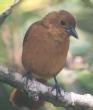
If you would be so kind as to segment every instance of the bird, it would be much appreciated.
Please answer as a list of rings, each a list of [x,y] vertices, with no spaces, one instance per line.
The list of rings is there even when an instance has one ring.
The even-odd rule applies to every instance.
[[[78,36],[76,30],[75,31],[76,25],[76,21],[74,16],[69,12],[65,10],[60,10],[58,11],[54,11],[50,12],[40,20],[32,24],[27,31],[24,38],[23,43],[22,59],[22,63],[26,71],[26,76],[27,74],[29,79],[30,77],[30,75],[36,79],[43,83],[45,81],[46,83],[48,79],[54,78],[55,81],[57,86],[55,86],[57,90],[58,93],[61,90],[57,89],[58,83],[56,77],[59,72],[63,69],[66,61],[67,55],[69,48],[70,40],[70,36],[72,36],[76,38],[77,40]],[[12,93],[11,97],[13,103],[14,100],[14,104],[16,102],[15,99],[17,99],[17,96],[21,97],[19,94],[21,93],[17,90],[16,90]],[[21,100],[20,102],[22,102]]]

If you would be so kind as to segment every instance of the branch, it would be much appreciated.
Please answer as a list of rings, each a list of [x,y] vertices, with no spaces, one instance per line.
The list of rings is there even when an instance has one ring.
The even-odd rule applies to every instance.
[[[11,14],[13,7],[17,5],[21,0],[14,0],[13,4],[12,4],[6,9],[1,13],[0,14],[0,26],[2,24],[7,17]]]
[[[73,92],[64,92],[61,88],[61,94],[63,95],[59,96],[58,97],[57,99],[56,94],[56,90],[51,91],[52,89],[52,87],[51,86],[47,86],[35,80],[36,79],[30,80],[31,79],[27,80],[27,77],[24,77],[20,74],[19,73],[8,70],[6,67],[2,66],[0,66],[0,81],[4,83],[9,84],[9,85],[14,87],[20,90],[20,91],[24,91],[24,92],[28,93],[28,97],[31,98],[35,97],[33,98],[37,101],[38,101],[40,97],[41,96],[45,102],[46,101],[47,101],[53,104],[58,107],[62,107],[62,106],[66,107],[66,106],[70,107],[74,107],[91,108],[93,109],[93,96],[89,94],[85,94],[83,95],[77,94]]]

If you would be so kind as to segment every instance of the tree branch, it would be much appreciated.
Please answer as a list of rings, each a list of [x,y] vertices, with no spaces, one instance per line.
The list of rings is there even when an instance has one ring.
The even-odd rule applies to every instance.
[[[93,109],[93,96],[89,94],[85,94],[83,95],[77,94],[73,92],[64,92],[61,88],[61,94],[62,94],[60,97],[59,95],[57,99],[56,96],[56,90],[51,91],[52,89],[52,87],[51,86],[47,86],[35,80],[35,79],[31,80],[29,79],[28,81],[26,76],[24,77],[20,74],[19,73],[8,70],[6,67],[2,66],[0,66],[0,81],[4,83],[9,84],[9,85],[14,87],[20,90],[20,91],[24,91],[24,92],[28,93],[28,97],[30,98],[34,98],[34,100],[38,101],[41,95],[44,101],[47,101],[53,104],[58,107],[66,106],[70,107],[74,107],[91,108]]]
[[[11,14],[13,7],[17,5],[21,0],[14,0],[13,4],[12,4],[6,9],[1,13],[0,14],[0,26],[2,24],[7,17]]]

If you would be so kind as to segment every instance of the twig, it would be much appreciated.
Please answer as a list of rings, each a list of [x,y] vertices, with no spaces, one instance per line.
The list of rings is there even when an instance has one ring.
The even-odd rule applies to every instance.
[[[2,24],[7,17],[11,14],[13,7],[17,5],[21,0],[16,0],[12,3],[14,4],[12,4],[6,9],[1,13],[0,14],[0,26]]]
[[[83,95],[77,94],[73,92],[64,92],[62,89],[61,92],[62,95],[57,98],[57,102],[56,99],[56,90],[51,91],[52,87],[51,86],[47,86],[35,80],[36,79],[30,80],[31,79],[27,80],[27,77],[23,77],[21,74],[14,72],[12,72],[5,67],[4,66],[0,66],[0,81],[4,83],[9,84],[9,85],[19,89],[20,90],[25,92],[29,94],[28,95],[29,98],[34,96],[35,100],[38,101],[40,96],[43,96],[41,97],[45,100],[43,101],[47,101],[53,104],[58,107],[66,106],[70,107],[74,107],[77,108],[75,107],[89,108],[93,109],[93,96],[89,94],[85,94]],[[36,96],[38,97],[35,97]]]

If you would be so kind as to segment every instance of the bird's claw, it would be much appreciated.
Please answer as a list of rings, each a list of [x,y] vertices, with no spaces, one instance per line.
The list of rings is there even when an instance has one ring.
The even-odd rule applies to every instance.
[[[35,92],[31,92],[30,89],[31,88],[36,88],[36,84],[34,84],[35,82],[34,81],[31,73],[27,73],[29,74],[25,74],[23,77],[25,78],[25,81],[26,89],[30,91],[27,93],[27,94],[30,99],[32,97],[35,101],[39,100],[39,96],[37,94],[35,90]],[[32,85],[31,87],[31,83],[33,83]]]
[[[61,89],[59,85],[57,84],[55,84],[52,89],[51,91],[56,90],[56,98],[58,98],[58,96],[61,96]]]
[[[58,96],[61,96],[61,87],[60,87],[56,78],[56,76],[54,76],[55,84],[52,89],[51,91],[53,91],[55,88],[56,92],[56,98],[57,100]]]
[[[26,88],[28,88],[28,83],[31,79],[32,81],[32,74],[30,73],[28,73],[23,76],[25,79]]]

